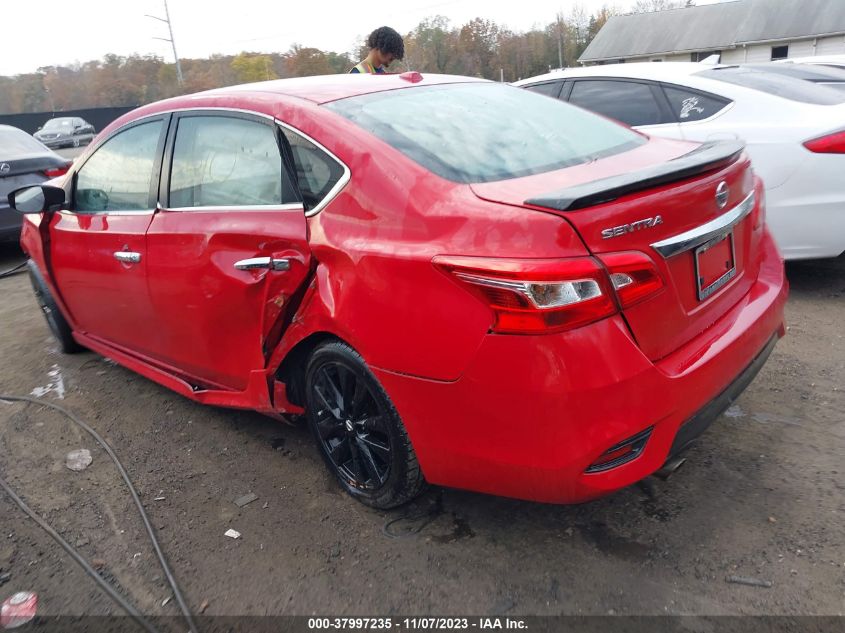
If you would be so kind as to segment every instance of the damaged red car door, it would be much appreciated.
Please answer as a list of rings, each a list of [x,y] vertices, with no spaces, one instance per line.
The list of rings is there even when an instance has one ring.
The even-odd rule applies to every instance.
[[[159,194],[160,206],[147,232],[149,294],[157,325],[155,334],[146,341],[144,354],[175,369],[199,387],[244,390],[252,372],[264,370],[266,355],[281,335],[287,318],[292,317],[293,297],[309,275],[311,261],[303,206],[284,159],[284,139],[272,118],[229,111],[199,111],[174,114],[168,135]]]

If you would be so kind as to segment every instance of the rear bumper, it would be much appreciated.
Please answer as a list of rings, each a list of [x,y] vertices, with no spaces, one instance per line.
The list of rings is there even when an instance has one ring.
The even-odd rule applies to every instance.
[[[773,335],[769,342],[751,363],[721,394],[708,403],[694,415],[683,423],[676,434],[670,450],[670,457],[675,456],[687,449],[695,439],[703,433],[741,394],[754,379],[770,356],[778,339],[778,335]]]
[[[661,468],[671,453],[681,450],[726,408],[754,378],[783,330],[783,309],[788,291],[782,261],[768,233],[764,238],[760,275],[746,296],[702,334],[659,362],[652,362],[639,350],[622,318],[618,316],[572,331],[543,337],[488,335],[470,366],[456,382],[440,382],[374,369],[402,416],[425,475],[430,483],[543,502],[570,503],[592,499],[636,482]],[[606,450],[650,428],[651,432],[641,453],[631,461],[603,472],[585,472]]]

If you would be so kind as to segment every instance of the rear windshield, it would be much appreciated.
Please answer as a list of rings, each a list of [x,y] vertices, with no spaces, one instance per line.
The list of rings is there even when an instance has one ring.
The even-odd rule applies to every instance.
[[[701,71],[696,75],[725,82],[760,91],[769,94],[798,102],[820,105],[835,105],[845,102],[845,94],[830,88],[792,77],[747,67],[725,67]]]
[[[339,100],[326,106],[383,140],[435,174],[455,182],[476,183],[502,180],[536,174],[586,162],[632,149],[646,142],[644,137],[618,124],[560,101],[519,88],[492,83],[454,84],[387,91]]]
[[[0,126],[0,159],[5,159],[9,160],[29,156],[49,153],[49,150],[41,143],[21,130],[8,126]]]

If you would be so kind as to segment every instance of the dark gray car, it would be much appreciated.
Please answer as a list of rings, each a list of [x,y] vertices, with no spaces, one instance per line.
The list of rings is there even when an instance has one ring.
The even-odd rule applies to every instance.
[[[50,148],[71,147],[78,147],[82,145],[86,145],[92,141],[95,135],[94,127],[83,119],[79,117],[57,117],[47,121],[33,136]]]
[[[0,242],[17,240],[19,238],[22,216],[9,208],[7,196],[12,191],[28,185],[41,183],[64,174],[71,165],[71,161],[61,157],[20,129],[5,125],[0,125]]]

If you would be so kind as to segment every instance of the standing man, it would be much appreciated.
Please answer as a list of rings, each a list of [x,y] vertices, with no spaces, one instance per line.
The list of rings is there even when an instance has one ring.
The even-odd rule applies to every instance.
[[[404,41],[398,32],[387,26],[383,26],[373,31],[367,39],[367,45],[370,49],[367,57],[348,72],[352,73],[384,74],[390,63],[396,59],[403,60],[404,52]]]

